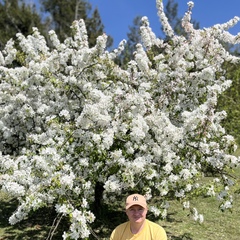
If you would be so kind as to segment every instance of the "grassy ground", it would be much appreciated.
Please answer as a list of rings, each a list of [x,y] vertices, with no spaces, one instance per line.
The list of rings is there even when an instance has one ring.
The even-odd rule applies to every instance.
[[[37,214],[37,216],[33,218],[31,217],[27,220],[13,226],[9,225],[8,219],[13,212],[16,208],[17,206],[17,202],[13,199],[9,198],[9,197],[2,193],[0,195],[0,240],[30,240],[46,239],[47,233],[49,229],[49,224],[50,224],[49,220],[50,218],[49,213],[41,209],[41,213]]]
[[[236,169],[233,173],[238,179],[237,185],[235,186],[234,203],[232,210],[223,212],[218,209],[219,201],[215,198],[199,198],[192,201],[193,206],[197,208],[199,213],[204,214],[204,222],[201,224],[194,222],[188,215],[185,210],[181,209],[181,204],[175,200],[171,202],[172,207],[170,211],[167,220],[159,223],[167,230],[169,240],[224,240],[240,240],[240,196],[239,192],[240,184],[240,169]]]
[[[201,224],[195,222],[190,219],[184,210],[178,210],[182,208],[178,202],[172,202],[173,208],[167,220],[160,223],[166,230],[168,234],[169,239],[174,240],[226,240],[224,239],[233,240],[240,240],[240,227],[239,229],[240,221],[240,197],[236,196],[234,209],[230,213],[230,211],[224,213],[217,209],[218,203],[215,199],[199,199],[195,201],[195,205],[200,213],[204,214],[204,222]]]
[[[201,224],[195,222],[188,216],[188,212],[186,210],[182,210],[180,203],[172,200],[169,214],[166,220],[159,222],[166,230],[169,240],[236,240],[240,240],[240,194],[236,193],[234,196],[234,207],[231,212],[228,211],[223,213],[218,208],[218,201],[214,198],[199,198],[193,201],[194,206],[198,209],[199,213],[204,214],[204,222]],[[54,218],[54,213],[47,209],[42,209],[33,215],[28,219],[16,225],[12,226],[8,225],[8,218],[16,207],[16,201],[7,197],[6,195],[0,193],[0,240],[43,240],[47,239],[49,230]],[[125,220],[125,214],[121,212],[116,212],[104,217],[111,221],[110,222],[109,228],[105,229],[101,228],[95,229],[99,239],[108,239],[111,231],[117,223]],[[60,234],[53,236],[52,240],[62,239]],[[235,174],[240,178],[240,168]],[[63,225],[59,227],[61,230],[65,227]]]

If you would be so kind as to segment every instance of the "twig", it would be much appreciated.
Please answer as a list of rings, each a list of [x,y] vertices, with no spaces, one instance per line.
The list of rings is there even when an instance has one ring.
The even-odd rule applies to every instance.
[[[50,230],[47,238],[45,239],[47,240],[51,240],[60,222],[63,216],[63,213],[60,217],[59,219],[60,212],[54,220]],[[55,224],[56,222],[56,226]]]

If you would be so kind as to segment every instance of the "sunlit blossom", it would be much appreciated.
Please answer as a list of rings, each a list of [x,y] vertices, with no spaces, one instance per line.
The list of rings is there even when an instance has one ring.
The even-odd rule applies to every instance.
[[[202,223],[205,218],[187,201],[188,197],[200,192],[207,196],[215,196],[220,202],[220,210],[232,209],[233,199],[230,193],[235,181],[231,176],[222,175],[205,185],[195,178],[203,176],[207,165],[220,173],[224,173],[227,167],[239,167],[240,158],[229,154],[237,148],[234,138],[227,134],[221,123],[227,113],[217,111],[218,97],[231,86],[232,81],[228,80],[222,68],[224,62],[239,63],[239,57],[233,56],[223,48],[222,43],[239,43],[239,35],[233,35],[226,31],[238,22],[240,18],[234,18],[226,23],[203,29],[195,30],[190,20],[194,4],[190,0],[182,21],[186,36],[176,36],[166,17],[162,0],[156,0],[158,14],[169,42],[159,38],[152,32],[151,25],[147,17],[142,18],[140,30],[142,41],[136,44],[136,50],[132,59],[125,67],[117,66],[115,59],[123,51],[126,40],[121,41],[117,49],[111,51],[107,50],[107,34],[100,35],[95,46],[89,47],[86,26],[83,20],[74,21],[72,25],[73,35],[61,42],[53,30],[48,33],[52,48],[47,46],[47,42],[37,29],[33,28],[32,34],[28,36],[17,33],[18,45],[11,39],[0,53],[0,116],[0,168],[1,172],[0,181],[1,189],[19,200],[19,206],[9,219],[10,224],[15,224],[27,217],[29,213],[44,206],[54,206],[57,213],[67,216],[70,223],[69,229],[63,233],[63,239],[71,239],[88,238],[90,234],[90,225],[96,219],[91,209],[95,200],[95,191],[99,187],[103,193],[102,204],[119,206],[118,200],[122,194],[140,188],[149,200],[157,196],[161,200],[149,209],[156,216],[167,217],[168,206],[167,202],[173,195],[183,201],[183,207],[190,210],[195,221]]]

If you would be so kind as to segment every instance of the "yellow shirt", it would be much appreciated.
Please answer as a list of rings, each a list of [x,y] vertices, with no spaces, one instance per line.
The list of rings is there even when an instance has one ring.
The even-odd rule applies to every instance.
[[[165,231],[162,227],[157,224],[146,219],[144,225],[143,229],[139,232],[137,234],[133,234],[130,229],[130,222],[128,222],[121,224],[114,229],[111,235],[110,240],[167,240],[167,236]]]

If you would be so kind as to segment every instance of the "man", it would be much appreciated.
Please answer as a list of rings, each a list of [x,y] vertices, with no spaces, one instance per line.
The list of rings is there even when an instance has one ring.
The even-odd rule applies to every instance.
[[[128,217],[129,221],[119,225],[113,231],[109,240],[163,240],[167,240],[167,236],[165,231],[162,227],[157,224],[146,219],[147,212],[148,210],[146,200],[144,196],[137,194],[133,194],[128,196],[126,200],[126,214]]]

